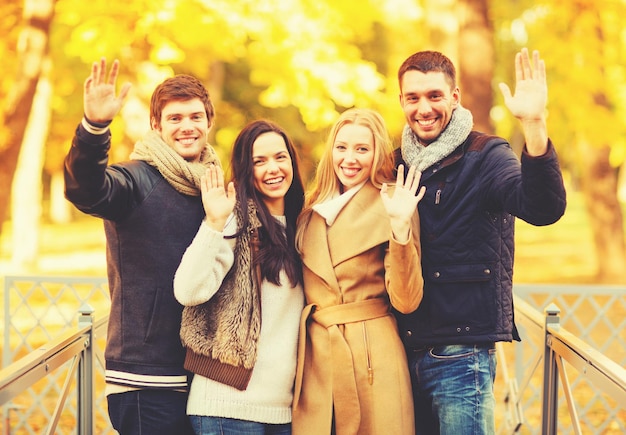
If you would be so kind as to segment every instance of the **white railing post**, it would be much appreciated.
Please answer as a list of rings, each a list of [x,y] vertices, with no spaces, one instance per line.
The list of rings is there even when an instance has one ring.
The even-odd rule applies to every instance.
[[[545,309],[544,338],[544,365],[543,388],[542,413],[542,434],[547,435],[557,435],[558,409],[558,372],[556,359],[556,355],[551,346],[552,342],[552,337],[548,330],[551,327],[556,327],[560,326],[560,310],[554,303],[550,303]]]
[[[94,433],[95,427],[95,422],[93,417],[94,409],[94,360],[93,349],[95,341],[93,326],[94,322],[94,310],[88,303],[83,303],[79,309],[79,317],[78,324],[79,328],[87,326],[90,326],[82,357],[79,363],[77,386],[78,384],[77,407],[78,419],[77,423],[78,435],[90,435]]]

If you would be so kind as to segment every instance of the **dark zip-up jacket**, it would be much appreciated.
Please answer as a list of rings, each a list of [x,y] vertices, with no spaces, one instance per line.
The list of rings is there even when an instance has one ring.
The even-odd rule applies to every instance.
[[[396,313],[401,334],[408,351],[434,345],[483,343],[488,342],[520,340],[514,321],[513,311],[512,282],[514,251],[514,218],[518,217],[533,225],[548,225],[557,221],[565,212],[566,196],[562,176],[554,148],[550,140],[545,156],[533,157],[523,152],[520,161],[504,139],[473,131],[465,142],[449,156],[424,171],[421,182],[427,188],[425,196],[418,205],[421,225],[422,265],[425,283],[423,300],[417,310],[407,315]],[[396,165],[404,163],[398,148],[395,152]]]
[[[102,135],[93,135],[79,125],[65,161],[65,192],[67,199],[83,212],[103,219],[107,244],[106,251],[111,307],[105,356],[107,375],[110,370],[132,374],[124,379],[115,379],[115,383],[144,387],[151,386],[134,380],[132,375],[171,376],[182,376],[187,373],[183,368],[185,353],[179,338],[182,307],[175,299],[173,291],[173,278],[183,254],[195,235],[204,216],[204,212],[200,196],[187,196],[176,191],[155,168],[142,161],[133,161],[107,166],[111,138],[110,131]],[[184,384],[169,384],[170,388],[185,388]],[[166,382],[153,387],[168,387]]]

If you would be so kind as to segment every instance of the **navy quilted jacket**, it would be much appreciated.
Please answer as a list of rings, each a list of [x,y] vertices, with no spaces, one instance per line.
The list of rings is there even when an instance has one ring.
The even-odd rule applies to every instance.
[[[514,218],[518,217],[533,225],[547,225],[555,222],[565,213],[566,195],[557,156],[551,142],[544,156],[532,157],[524,153],[520,161],[505,140],[474,131],[455,152],[423,173],[421,183],[427,187],[426,194],[418,206],[421,225],[422,264],[425,283],[423,300],[416,311],[407,315],[396,313],[402,337],[407,348],[414,349],[430,345],[479,343],[486,342],[520,340],[513,318],[512,280],[514,252]],[[395,153],[396,165],[404,163],[398,148]]]

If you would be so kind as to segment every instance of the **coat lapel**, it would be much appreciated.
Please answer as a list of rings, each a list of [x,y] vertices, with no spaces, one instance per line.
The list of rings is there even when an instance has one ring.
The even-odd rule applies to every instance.
[[[331,260],[328,242],[326,221],[314,211],[303,235],[302,247],[302,260],[305,266],[318,276],[332,288],[338,288],[338,283],[336,278]]]
[[[339,288],[334,271],[336,265],[389,240],[391,232],[388,216],[380,198],[380,190],[368,182],[361,189],[344,207],[331,227],[327,228],[325,220],[314,212],[304,235],[303,243],[304,249],[303,261],[307,268],[317,275],[333,288]]]
[[[363,187],[352,199],[340,213],[335,222],[328,232],[328,240],[333,266],[339,264],[389,240],[391,233],[389,218],[380,198],[380,191],[368,181]]]

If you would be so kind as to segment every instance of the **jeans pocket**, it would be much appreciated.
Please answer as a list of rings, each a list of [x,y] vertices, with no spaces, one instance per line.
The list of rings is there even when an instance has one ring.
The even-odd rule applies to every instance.
[[[471,345],[447,345],[445,346],[438,346],[432,347],[429,351],[430,356],[436,359],[457,359],[469,357],[475,353],[475,346]]]

